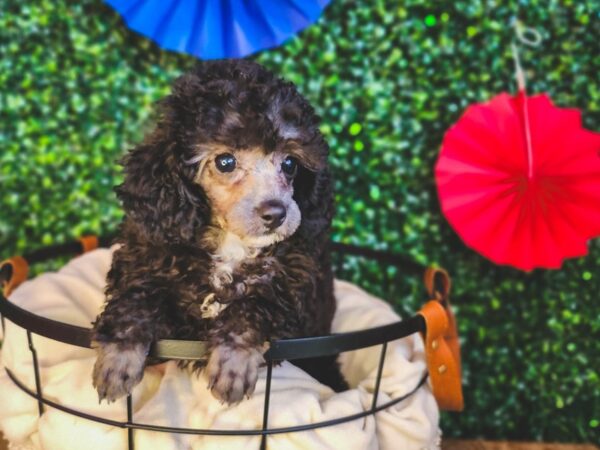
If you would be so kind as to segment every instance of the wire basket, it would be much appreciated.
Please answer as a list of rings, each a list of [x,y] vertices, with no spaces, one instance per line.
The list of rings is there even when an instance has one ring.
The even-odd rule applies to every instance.
[[[332,250],[338,256],[352,255],[399,267],[406,273],[425,273],[425,285],[431,299],[419,313],[407,319],[386,325],[358,331],[315,337],[271,341],[269,350],[264,355],[267,370],[262,429],[197,429],[162,426],[140,423],[134,420],[132,395],[126,398],[127,420],[123,422],[86,414],[44,397],[37,354],[33,342],[32,333],[64,343],[90,349],[91,329],[60,322],[39,316],[15,305],[7,299],[11,291],[27,278],[29,265],[65,256],[83,253],[98,247],[108,247],[112,238],[87,236],[69,243],[45,247],[30,253],[5,260],[0,266],[0,282],[4,289],[4,294],[0,293],[0,311],[3,329],[6,319],[25,329],[34,370],[35,390],[31,389],[6,367],[6,373],[19,389],[37,400],[39,416],[48,406],[87,420],[126,429],[128,436],[128,450],[134,450],[134,430],[203,435],[231,436],[250,435],[261,436],[260,449],[267,449],[267,436],[275,434],[297,432],[336,425],[373,415],[406,399],[423,386],[429,378],[438,404],[445,409],[462,410],[462,392],[460,388],[460,358],[455,324],[448,300],[450,281],[445,270],[427,268],[403,256],[340,243],[332,243]],[[381,347],[375,385],[371,407],[366,411],[325,421],[278,428],[269,428],[269,408],[273,365],[279,361],[328,356],[378,345]],[[388,343],[418,332],[422,334],[426,345],[427,370],[413,388],[407,394],[377,406],[377,402]],[[160,360],[198,360],[207,358],[205,342],[197,341],[162,339],[151,345],[149,356]],[[458,386],[455,380],[458,371]]]

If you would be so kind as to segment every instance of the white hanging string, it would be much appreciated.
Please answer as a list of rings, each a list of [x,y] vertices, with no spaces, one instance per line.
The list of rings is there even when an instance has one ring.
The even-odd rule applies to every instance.
[[[517,87],[522,100],[525,137],[527,150],[528,166],[528,179],[533,179],[533,154],[530,125],[528,105],[526,90],[526,81],[525,74],[521,65],[518,47],[514,41],[511,45],[515,68],[515,76],[517,83]],[[539,32],[533,28],[525,27],[519,20],[513,20],[512,25],[515,30],[515,34],[516,38],[521,44],[533,47],[538,47],[541,43],[542,38]]]

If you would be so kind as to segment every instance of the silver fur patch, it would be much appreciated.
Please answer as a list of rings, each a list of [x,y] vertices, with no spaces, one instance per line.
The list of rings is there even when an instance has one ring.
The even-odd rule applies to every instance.
[[[289,123],[284,121],[281,114],[280,107],[280,103],[275,103],[267,114],[267,115],[277,130],[280,137],[284,139],[297,139],[301,134],[299,130],[295,127]]]
[[[93,343],[97,356],[92,375],[94,387],[98,390],[99,401],[106,399],[109,403],[132,392],[133,387],[139,383],[143,376],[145,362],[148,351],[147,346],[139,344],[131,348],[124,348],[120,345],[115,343],[99,344],[101,343]]]
[[[260,249],[248,247],[237,235],[227,232],[223,234],[223,236],[221,244],[213,256],[213,268],[211,278],[211,283],[214,288],[218,290],[233,282],[233,272],[242,261],[254,258],[258,255]],[[244,287],[243,283],[238,283],[237,289],[239,294],[243,293]]]
[[[233,282],[233,272],[242,261],[256,257],[259,252],[259,249],[249,247],[235,234],[227,232],[223,234],[221,244],[212,257],[213,261],[212,272],[210,278],[211,284],[216,291],[224,288]],[[215,294],[212,293],[204,298],[201,308],[203,318],[216,318],[229,304],[223,304],[215,300]],[[244,282],[239,282],[235,287],[237,293],[240,297],[244,293],[246,286]]]
[[[224,403],[231,404],[239,403],[245,396],[249,398],[254,391],[260,365],[264,363],[263,353],[265,349],[251,347],[220,345],[212,351],[205,369],[209,382],[208,386],[214,397]]]

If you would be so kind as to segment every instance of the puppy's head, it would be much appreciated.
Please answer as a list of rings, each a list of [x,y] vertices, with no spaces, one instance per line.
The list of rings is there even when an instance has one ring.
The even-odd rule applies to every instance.
[[[195,159],[201,159],[195,180],[204,190],[210,202],[213,223],[226,231],[234,233],[251,246],[260,247],[282,240],[292,235],[301,224],[301,212],[294,198],[294,180],[298,170],[299,160],[291,153],[283,149],[269,152],[260,147],[238,149],[216,144],[203,149]]]
[[[128,215],[140,226],[160,238],[190,241],[204,225],[212,225],[237,235],[250,246],[261,247],[286,239],[297,232],[309,236],[328,228],[332,212],[331,184],[327,164],[328,147],[318,129],[318,119],[312,108],[291,83],[279,79],[256,63],[236,60],[204,62],[193,72],[183,76],[175,82],[172,93],[162,101],[161,117],[154,133],[128,155],[125,161],[126,180],[118,191]]]

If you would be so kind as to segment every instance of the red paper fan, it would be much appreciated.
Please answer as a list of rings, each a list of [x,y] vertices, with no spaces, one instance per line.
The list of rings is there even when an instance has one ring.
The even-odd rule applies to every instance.
[[[503,92],[488,102],[469,106],[457,123],[446,133],[435,171],[439,196],[444,214],[465,243],[497,264],[508,264],[524,270],[530,270],[537,267],[559,268],[563,259],[587,254],[587,240],[600,234],[600,134],[582,129],[580,112],[575,109],[563,109],[555,107],[547,95],[526,96],[523,89],[516,97]]]

